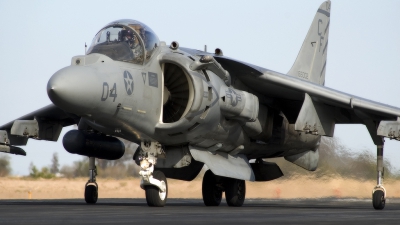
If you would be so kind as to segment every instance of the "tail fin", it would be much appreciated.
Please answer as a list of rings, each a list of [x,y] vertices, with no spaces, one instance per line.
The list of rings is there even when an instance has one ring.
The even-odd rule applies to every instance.
[[[289,75],[302,78],[317,84],[324,85],[325,81],[325,75],[327,55],[328,40],[330,20],[330,13],[331,3],[329,0],[321,4],[315,16],[310,28],[304,41],[300,51],[292,67],[288,73]]]

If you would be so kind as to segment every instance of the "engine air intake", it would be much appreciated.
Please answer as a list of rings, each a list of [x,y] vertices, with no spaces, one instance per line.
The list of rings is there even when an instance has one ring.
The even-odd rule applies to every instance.
[[[188,79],[186,75],[182,69],[178,66],[174,64],[168,63],[164,63],[164,95],[163,100],[164,104],[163,111],[163,123],[170,123],[178,121],[185,113],[188,107],[189,97],[189,84]]]

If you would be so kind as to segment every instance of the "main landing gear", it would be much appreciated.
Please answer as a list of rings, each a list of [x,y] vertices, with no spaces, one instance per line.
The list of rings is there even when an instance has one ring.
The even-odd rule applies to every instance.
[[[202,185],[202,192],[204,204],[207,206],[219,206],[221,202],[222,198],[223,190],[223,183],[222,178],[213,174],[211,170],[207,170],[205,174],[204,175]]]
[[[377,210],[381,210],[385,207],[386,197],[386,191],[384,187],[383,186],[383,177],[384,173],[383,164],[383,145],[378,145],[377,148],[377,186],[373,189],[372,193],[372,197],[373,207]]]
[[[140,151],[139,155],[140,167],[141,169],[139,173],[141,177],[141,182],[140,184],[141,188],[145,190],[146,195],[146,199],[148,206],[155,207],[161,207],[165,206],[167,199],[168,194],[168,190],[167,181],[165,175],[160,171],[154,171],[154,167],[157,161],[157,157],[165,157],[165,154],[161,146],[158,142],[142,142]]]
[[[89,179],[85,186],[85,191],[84,195],[86,203],[90,204],[94,204],[97,202],[98,196],[98,186],[96,182],[96,178],[97,172],[95,164],[95,158],[93,157],[89,157]]]
[[[246,188],[244,180],[235,179],[233,178],[221,177],[213,174],[211,170],[207,170],[203,178],[202,189],[203,201],[206,206],[219,206],[221,202],[222,198],[222,193],[225,191],[226,201],[229,206],[239,207],[243,205],[245,198]]]

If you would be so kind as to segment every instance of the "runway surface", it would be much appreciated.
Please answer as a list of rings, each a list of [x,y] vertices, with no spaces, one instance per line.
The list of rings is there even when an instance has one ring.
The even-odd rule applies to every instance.
[[[66,199],[64,200],[0,200],[0,224],[147,224],[251,224],[341,224],[349,222],[359,224],[400,224],[400,199],[389,199],[384,210],[378,211],[373,209],[371,200],[338,199],[298,200],[270,200],[250,199],[246,201],[243,207],[235,208],[229,207],[224,203],[217,207],[205,207],[201,199],[169,199],[166,206],[162,208],[151,208],[147,206],[145,199],[100,199],[96,205],[87,205],[83,199]]]

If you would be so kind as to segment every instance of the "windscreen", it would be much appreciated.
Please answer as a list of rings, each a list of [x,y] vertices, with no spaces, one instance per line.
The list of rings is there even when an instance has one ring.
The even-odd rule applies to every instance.
[[[113,60],[127,62],[138,64],[142,64],[144,59],[144,51],[143,46],[140,39],[135,31],[128,27],[117,25],[119,26],[110,26],[103,29],[97,34],[93,40],[91,45],[87,53],[88,54],[96,53],[103,54],[113,59]]]

